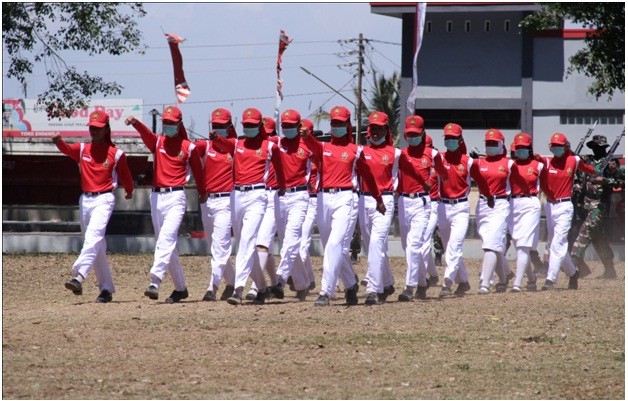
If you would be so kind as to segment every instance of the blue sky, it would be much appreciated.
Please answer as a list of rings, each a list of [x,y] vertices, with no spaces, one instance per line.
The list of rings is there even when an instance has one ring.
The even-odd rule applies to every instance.
[[[349,54],[357,48],[357,43],[338,43],[345,40],[356,39],[361,32],[370,41],[366,46],[366,75],[362,85],[367,91],[365,99],[370,98],[373,69],[387,76],[400,71],[401,57],[401,20],[370,13],[369,3],[146,3],[145,8],[147,15],[138,22],[147,49],[144,55],[104,56],[89,57],[85,54],[74,52],[63,53],[65,60],[77,66],[79,71],[87,70],[108,80],[115,80],[124,87],[122,94],[113,98],[144,98],[144,115],[140,117],[147,125],[152,120],[148,114],[153,107],[161,111],[164,105],[174,104],[175,100],[171,58],[163,31],[177,34],[187,39],[180,47],[183,57],[185,75],[192,92],[187,102],[181,105],[186,125],[203,135],[207,135],[207,124],[211,110],[220,107],[228,108],[240,121],[242,111],[248,107],[257,107],[265,115],[272,116],[275,104],[276,64],[279,30],[283,29],[293,40],[283,56],[282,72],[284,100],[280,109],[294,108],[306,117],[321,107],[327,111],[337,103],[353,109],[352,105],[299,68],[303,66],[349,98],[354,99],[352,88],[357,85],[356,70],[357,54]],[[28,81],[28,98],[34,98],[46,85],[44,70],[40,64]],[[3,98],[24,98],[16,80],[7,80],[3,75]],[[7,60],[4,53],[3,74],[6,74]],[[320,128],[326,130],[330,127],[324,122]]]

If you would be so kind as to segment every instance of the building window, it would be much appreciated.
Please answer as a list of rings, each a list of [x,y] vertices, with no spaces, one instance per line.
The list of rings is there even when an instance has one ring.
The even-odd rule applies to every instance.
[[[484,31],[486,32],[490,32],[490,21],[488,20],[487,19],[484,23]]]
[[[560,125],[592,125],[597,121],[598,125],[624,125],[624,116],[623,111],[613,110],[564,110],[560,112]]]
[[[432,30],[432,23],[431,21],[427,21],[426,24],[426,30],[429,34]]]
[[[511,21],[509,20],[505,20],[504,23],[504,30],[505,32],[509,32],[510,31]]]
[[[423,109],[415,111],[424,118],[426,129],[438,130],[442,130],[445,125],[450,122],[454,122],[461,125],[465,129],[486,129],[498,127],[501,129],[520,129],[521,110],[471,110],[441,109]]]
[[[446,32],[452,32],[453,26],[453,22],[451,21],[446,21]]]
[[[470,32],[471,30],[471,22],[467,20],[466,22],[465,20],[465,32]]]

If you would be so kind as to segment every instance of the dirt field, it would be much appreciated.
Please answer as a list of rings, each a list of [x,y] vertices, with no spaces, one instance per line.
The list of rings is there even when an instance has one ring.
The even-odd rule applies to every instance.
[[[76,255],[53,254],[49,255],[3,255],[3,365],[3,399],[625,399],[625,286],[624,263],[618,264],[619,280],[581,279],[579,291],[566,291],[567,280],[562,272],[555,292],[477,295],[477,280],[472,280],[472,291],[466,297],[437,300],[438,288],[428,290],[429,300],[410,304],[396,302],[405,278],[404,260],[392,259],[398,289],[386,305],[364,307],[364,289],[360,289],[360,305],[347,308],[340,299],[328,308],[314,308],[315,293],[303,303],[295,302],[289,290],[285,300],[272,300],[264,306],[243,305],[235,307],[223,302],[201,302],[208,280],[208,257],[183,256],[191,298],[174,305],[162,303],[173,288],[168,277],[161,289],[159,302],[143,297],[152,255],[109,255],[117,288],[112,304],[95,304],[98,291],[92,274],[84,285],[84,296],[77,297],[63,287]],[[466,261],[474,278],[480,267],[479,259]],[[601,264],[591,263],[594,278],[602,272]],[[364,258],[357,268],[361,277],[366,270]],[[313,258],[319,278],[321,258]]]

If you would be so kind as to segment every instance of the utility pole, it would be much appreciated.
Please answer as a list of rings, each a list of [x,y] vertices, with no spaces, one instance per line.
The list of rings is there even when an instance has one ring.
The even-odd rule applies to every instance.
[[[357,111],[357,124],[356,143],[360,145],[360,138],[362,126],[362,89],[363,67],[364,60],[363,53],[364,55],[363,34],[361,33],[359,34],[358,49],[358,88]]]

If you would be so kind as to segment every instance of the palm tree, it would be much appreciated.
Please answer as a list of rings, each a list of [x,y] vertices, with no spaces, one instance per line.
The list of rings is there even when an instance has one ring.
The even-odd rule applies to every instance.
[[[318,130],[321,122],[325,120],[330,120],[330,117],[328,112],[323,110],[322,108],[319,108],[319,110],[312,114],[312,119],[316,127],[316,130]]]
[[[375,110],[381,111],[387,114],[389,118],[389,125],[392,131],[393,139],[396,146],[398,143],[398,130],[400,115],[400,82],[399,75],[395,71],[390,78],[386,78],[383,74],[379,75],[374,70],[373,77],[374,88],[370,102]]]

